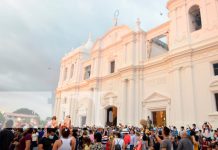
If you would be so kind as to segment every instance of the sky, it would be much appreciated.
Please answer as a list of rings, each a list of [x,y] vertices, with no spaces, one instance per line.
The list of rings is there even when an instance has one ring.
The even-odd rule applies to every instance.
[[[0,3],[0,110],[11,112],[21,107],[27,107],[35,111],[43,118],[50,115],[52,111],[51,106],[48,101],[57,86],[59,75],[60,59],[66,54],[87,41],[89,33],[91,33],[93,41],[97,38],[102,37],[109,29],[113,27],[113,19],[115,10],[119,9],[118,25],[127,25],[133,29],[136,25],[136,21],[139,17],[141,21],[141,27],[146,31],[155,27],[163,23],[168,20],[168,12],[166,8],[167,0],[81,0],[1,0]]]

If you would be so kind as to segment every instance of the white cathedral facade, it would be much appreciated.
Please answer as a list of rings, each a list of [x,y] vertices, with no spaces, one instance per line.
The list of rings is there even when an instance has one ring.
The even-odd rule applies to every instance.
[[[169,0],[167,6],[169,13],[169,21],[148,31],[143,31],[140,26],[140,21],[137,20],[135,30],[123,25],[113,27],[101,37],[94,42],[89,38],[85,44],[73,50],[61,59],[60,77],[56,93],[54,113],[61,122],[66,115],[70,115],[74,126],[93,125],[99,126],[124,124],[129,125],[139,125],[140,119],[146,119],[148,115],[156,126],[168,125],[185,126],[194,123],[200,126],[206,121],[217,127],[218,125],[218,0]]]

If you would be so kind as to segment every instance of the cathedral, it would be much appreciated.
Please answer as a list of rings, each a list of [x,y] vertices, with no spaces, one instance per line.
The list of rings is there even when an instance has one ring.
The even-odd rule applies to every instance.
[[[95,41],[89,37],[86,43],[73,50],[63,57],[61,61],[60,76],[58,86],[56,90],[56,95],[54,113],[61,122],[66,116],[70,115],[73,126],[95,125],[98,126],[126,124],[138,126],[141,119],[145,119],[149,116],[155,126],[172,125],[179,127],[189,125],[196,123],[199,127],[206,121],[210,122],[213,126],[218,126],[218,0],[169,0],[167,6],[169,19],[170,20],[150,30],[146,31],[142,30],[139,18],[136,23],[134,30],[125,25],[115,25]]]

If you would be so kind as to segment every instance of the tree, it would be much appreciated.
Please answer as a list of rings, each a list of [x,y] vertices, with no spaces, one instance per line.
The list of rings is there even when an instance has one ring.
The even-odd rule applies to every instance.
[[[5,119],[2,113],[0,111],[0,122],[4,122],[5,120]]]
[[[31,110],[27,108],[21,108],[15,111],[14,112],[14,113],[23,114],[29,115],[33,115],[40,116],[32,110]]]

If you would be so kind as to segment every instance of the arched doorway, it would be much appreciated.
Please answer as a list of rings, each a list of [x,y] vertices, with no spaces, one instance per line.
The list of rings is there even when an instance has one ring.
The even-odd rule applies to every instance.
[[[106,125],[109,126],[116,126],[117,124],[117,107],[113,106],[109,107],[106,109]]]

